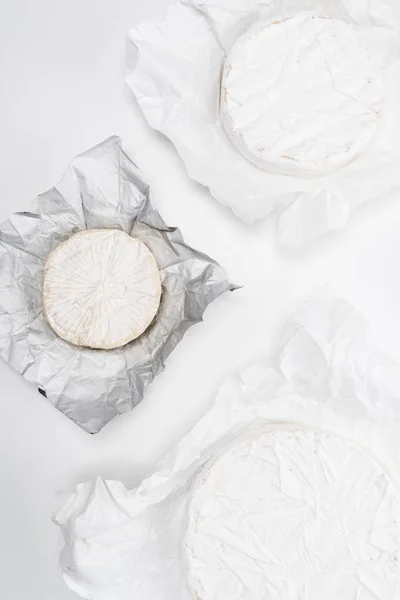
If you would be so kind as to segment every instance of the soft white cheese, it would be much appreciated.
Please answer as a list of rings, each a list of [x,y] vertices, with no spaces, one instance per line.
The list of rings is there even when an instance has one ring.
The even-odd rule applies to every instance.
[[[226,57],[221,86],[220,113],[223,125],[230,139],[246,158],[263,169],[281,173],[308,176],[320,175],[338,168],[351,161],[359,155],[372,139],[377,128],[383,100],[381,73],[376,67],[373,58],[357,36],[357,26],[347,22],[320,17],[307,13],[300,13],[290,18],[256,25],[237,40]]]
[[[400,500],[394,486],[378,463],[366,453],[338,436],[283,425],[274,430],[261,428],[240,436],[207,464],[192,485],[184,544],[189,583],[195,597],[201,600],[322,600],[390,600],[398,582],[400,553]]]
[[[43,298],[45,314],[52,329],[61,337],[72,344],[100,349],[110,349],[122,346],[140,336],[152,322],[159,308],[161,293],[160,275],[154,256],[144,243],[119,230],[89,230],[78,233],[59,245],[49,256],[46,262],[44,272]]]

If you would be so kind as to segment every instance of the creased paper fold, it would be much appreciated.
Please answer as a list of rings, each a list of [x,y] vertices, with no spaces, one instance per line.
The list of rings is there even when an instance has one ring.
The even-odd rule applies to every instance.
[[[129,31],[127,81],[150,125],[164,134],[173,142],[191,178],[208,187],[215,198],[248,224],[272,215],[279,220],[279,242],[287,248],[298,248],[313,242],[330,232],[344,227],[352,213],[361,205],[372,200],[380,201],[389,195],[400,191],[400,157],[387,149],[383,141],[385,132],[383,128],[366,151],[351,163],[328,175],[310,178],[284,175],[264,171],[245,158],[228,139],[219,115],[220,84],[224,60],[235,39],[257,21],[271,22],[275,19],[285,19],[302,10],[353,24],[360,42],[374,58],[378,69],[385,69],[399,57],[398,34],[393,16],[384,0],[361,2],[357,0],[268,0],[187,0],[170,6],[165,15],[156,22],[141,23]],[[394,100],[387,93],[384,111],[395,110]]]
[[[142,483],[137,489],[127,490],[121,482],[99,480],[80,484],[75,492],[67,497],[55,515],[55,521],[63,530],[65,541],[61,562],[66,584],[82,597],[94,600],[190,600],[194,597],[187,584],[187,575],[182,557],[182,545],[191,486],[202,467],[232,440],[250,427],[285,423],[333,433],[364,449],[382,465],[400,491],[400,368],[389,356],[375,350],[365,322],[347,302],[339,299],[327,300],[322,298],[306,303],[283,328],[278,346],[269,359],[255,363],[224,382],[218,393],[213,407]],[[396,590],[400,589],[400,574]]]

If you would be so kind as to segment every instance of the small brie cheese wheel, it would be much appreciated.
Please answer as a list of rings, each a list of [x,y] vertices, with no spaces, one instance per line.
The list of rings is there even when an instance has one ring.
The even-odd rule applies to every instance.
[[[400,574],[397,562],[400,557],[400,497],[394,485],[379,464],[365,452],[340,437],[326,433],[286,428],[282,425],[280,429],[263,429],[240,436],[206,464],[193,483],[189,502],[184,545],[184,554],[189,585],[198,600],[276,600],[300,600],[377,599],[395,598],[400,586]]]
[[[356,26],[343,21],[320,17],[307,13],[300,13],[290,18],[253,27],[235,42],[225,61],[221,85],[220,114],[225,131],[238,150],[250,161],[263,169],[274,172],[304,176],[318,176],[341,167],[359,155],[371,141],[377,129],[383,101],[382,75],[357,35]]]
[[[158,310],[161,296],[161,282],[158,268],[154,256],[144,243],[119,230],[106,229],[81,231],[61,244],[47,257],[44,272],[43,298],[45,315],[52,329],[63,339],[73,344],[98,349],[110,349],[120,347],[137,338],[146,330],[153,320]]]

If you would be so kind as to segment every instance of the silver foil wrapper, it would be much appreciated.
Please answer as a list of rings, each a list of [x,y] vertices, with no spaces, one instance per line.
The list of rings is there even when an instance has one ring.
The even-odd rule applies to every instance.
[[[207,306],[223,292],[234,289],[221,266],[207,256],[191,248],[185,243],[179,230],[167,226],[149,201],[149,187],[137,167],[123,151],[119,137],[113,137],[74,159],[59,184],[36,198],[30,212],[15,213],[0,226],[0,353],[4,360],[36,386],[51,403],[86,431],[95,434],[117,414],[129,411],[143,399],[144,388],[163,370],[165,360],[190,326],[200,321]],[[57,336],[47,323],[43,311],[42,292],[44,264],[49,253],[60,243],[79,231],[93,228],[118,228],[143,241],[153,252],[160,270],[163,294],[159,311],[153,323],[141,337],[121,348],[104,351],[74,346]]]

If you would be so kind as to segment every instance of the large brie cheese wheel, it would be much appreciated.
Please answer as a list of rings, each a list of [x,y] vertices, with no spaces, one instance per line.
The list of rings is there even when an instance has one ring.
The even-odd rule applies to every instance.
[[[383,100],[383,93],[381,75],[367,49],[359,40],[355,25],[338,20],[314,16],[308,13],[300,13],[290,18],[256,26],[237,39],[225,60],[221,88],[220,112],[223,125],[230,139],[245,157],[263,169],[280,173],[307,176],[322,175],[347,163],[359,155],[372,139],[377,128]]]
[[[184,552],[190,588],[197,600],[388,600],[395,597],[400,589],[400,499],[397,491],[380,465],[366,453],[334,434],[281,427],[274,430],[261,429],[239,437],[207,464],[197,477],[192,487],[184,541]]]
[[[49,256],[45,264],[43,293],[44,311],[50,326],[60,337],[73,344],[99,349],[110,349],[122,346],[140,336],[152,322],[159,308],[161,293],[161,285],[160,276],[154,256],[144,243],[119,230],[84,230],[59,245]]]

